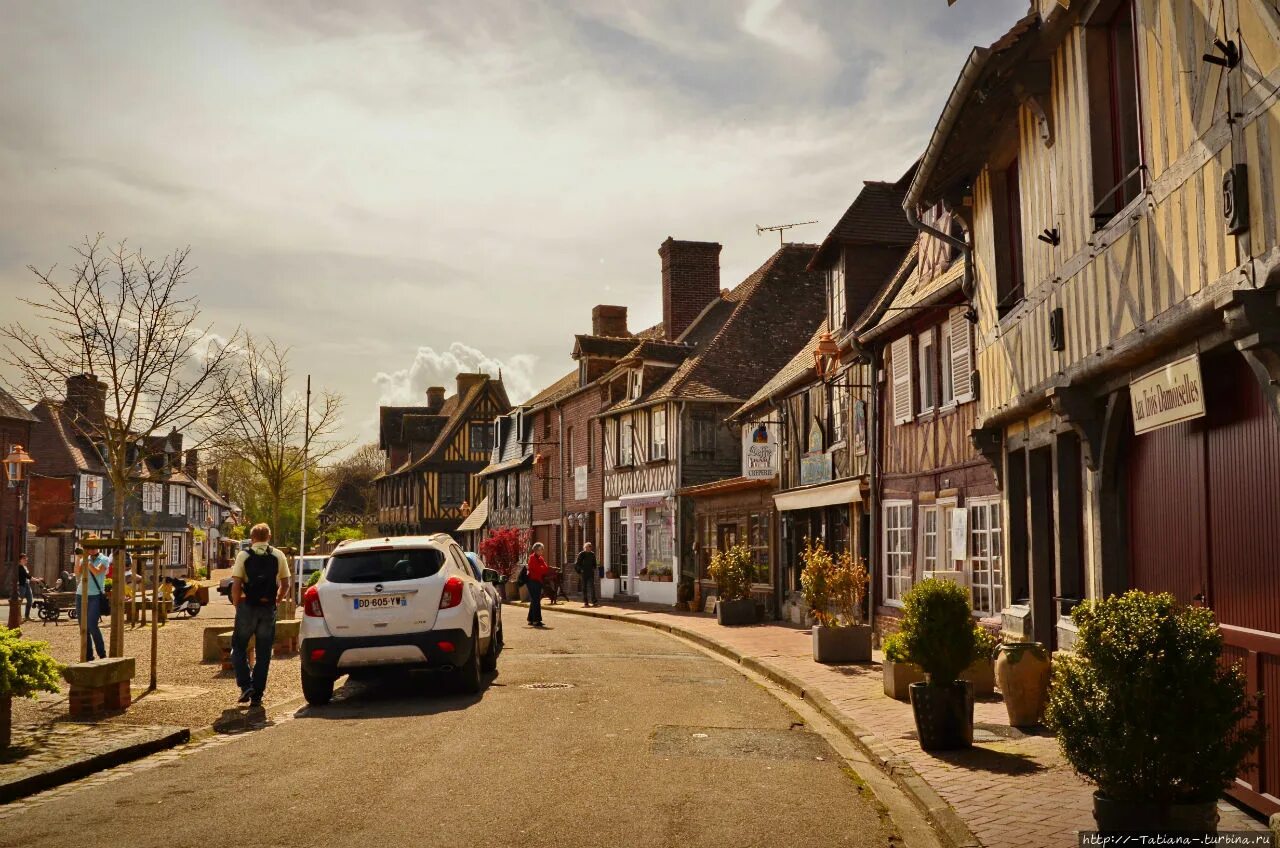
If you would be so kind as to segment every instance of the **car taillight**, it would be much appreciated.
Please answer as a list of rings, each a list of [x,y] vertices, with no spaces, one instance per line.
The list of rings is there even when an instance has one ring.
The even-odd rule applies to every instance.
[[[463,582],[459,577],[453,576],[448,579],[444,585],[439,609],[448,609],[460,605],[462,600]]]
[[[306,589],[303,598],[305,615],[312,617],[323,617],[323,612],[317,588],[316,586],[311,586]]]

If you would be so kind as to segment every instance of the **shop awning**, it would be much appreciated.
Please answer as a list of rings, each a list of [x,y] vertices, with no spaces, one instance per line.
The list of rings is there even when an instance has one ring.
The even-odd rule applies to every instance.
[[[859,480],[846,480],[803,489],[780,493],[773,496],[778,511],[788,511],[859,502],[861,498]]]
[[[486,524],[489,509],[487,496],[472,511],[458,527],[456,532],[462,532],[475,531],[480,529]]]

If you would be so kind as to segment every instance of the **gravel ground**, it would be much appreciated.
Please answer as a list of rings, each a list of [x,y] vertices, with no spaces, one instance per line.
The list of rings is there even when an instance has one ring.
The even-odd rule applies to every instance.
[[[229,602],[212,590],[210,603],[195,619],[179,616],[158,629],[157,692],[145,693],[150,680],[151,627],[125,627],[125,655],[136,658],[136,674],[132,686],[133,704],[125,713],[104,720],[126,724],[172,724],[196,730],[213,724],[229,709],[234,708],[239,694],[232,672],[222,672],[219,663],[201,663],[202,634],[206,627],[224,624],[230,630],[234,612]],[[60,661],[68,664],[79,659],[79,629],[77,623],[62,619],[59,623],[27,622],[22,629],[24,637],[49,643],[52,654]],[[297,656],[272,659],[266,698],[268,706],[301,697],[299,662]],[[43,695],[37,700],[19,699],[13,705],[15,723],[40,723],[68,720],[65,682],[60,695]],[[109,620],[103,619],[103,631],[109,645],[110,636]]]

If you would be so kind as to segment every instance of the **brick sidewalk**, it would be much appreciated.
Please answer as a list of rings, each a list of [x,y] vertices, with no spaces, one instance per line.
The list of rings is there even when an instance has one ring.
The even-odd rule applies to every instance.
[[[747,665],[803,688],[806,697],[841,714],[845,728],[923,807],[937,807],[938,797],[951,809],[935,809],[931,815],[946,839],[956,845],[980,845],[992,848],[1077,845],[1077,830],[1093,830],[1091,787],[1074,774],[1061,756],[1055,738],[1046,731],[1023,733],[1008,726],[1007,713],[999,697],[978,701],[975,707],[975,746],[969,751],[928,754],[917,745],[911,706],[884,696],[879,651],[870,665],[825,666],[812,661],[810,630],[779,623],[732,628],[722,627],[710,616],[633,605],[586,609],[575,603],[543,609],[595,615],[656,625],[707,644]],[[1227,803],[1220,804],[1220,830],[1260,830],[1268,828]]]

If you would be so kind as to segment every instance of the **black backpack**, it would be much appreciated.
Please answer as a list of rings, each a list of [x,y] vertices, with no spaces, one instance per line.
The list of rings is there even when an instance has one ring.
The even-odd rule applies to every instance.
[[[242,601],[252,607],[274,607],[276,603],[279,567],[278,561],[272,548],[268,545],[264,553],[258,554],[252,548],[248,549],[245,564],[245,577],[242,583]]]

